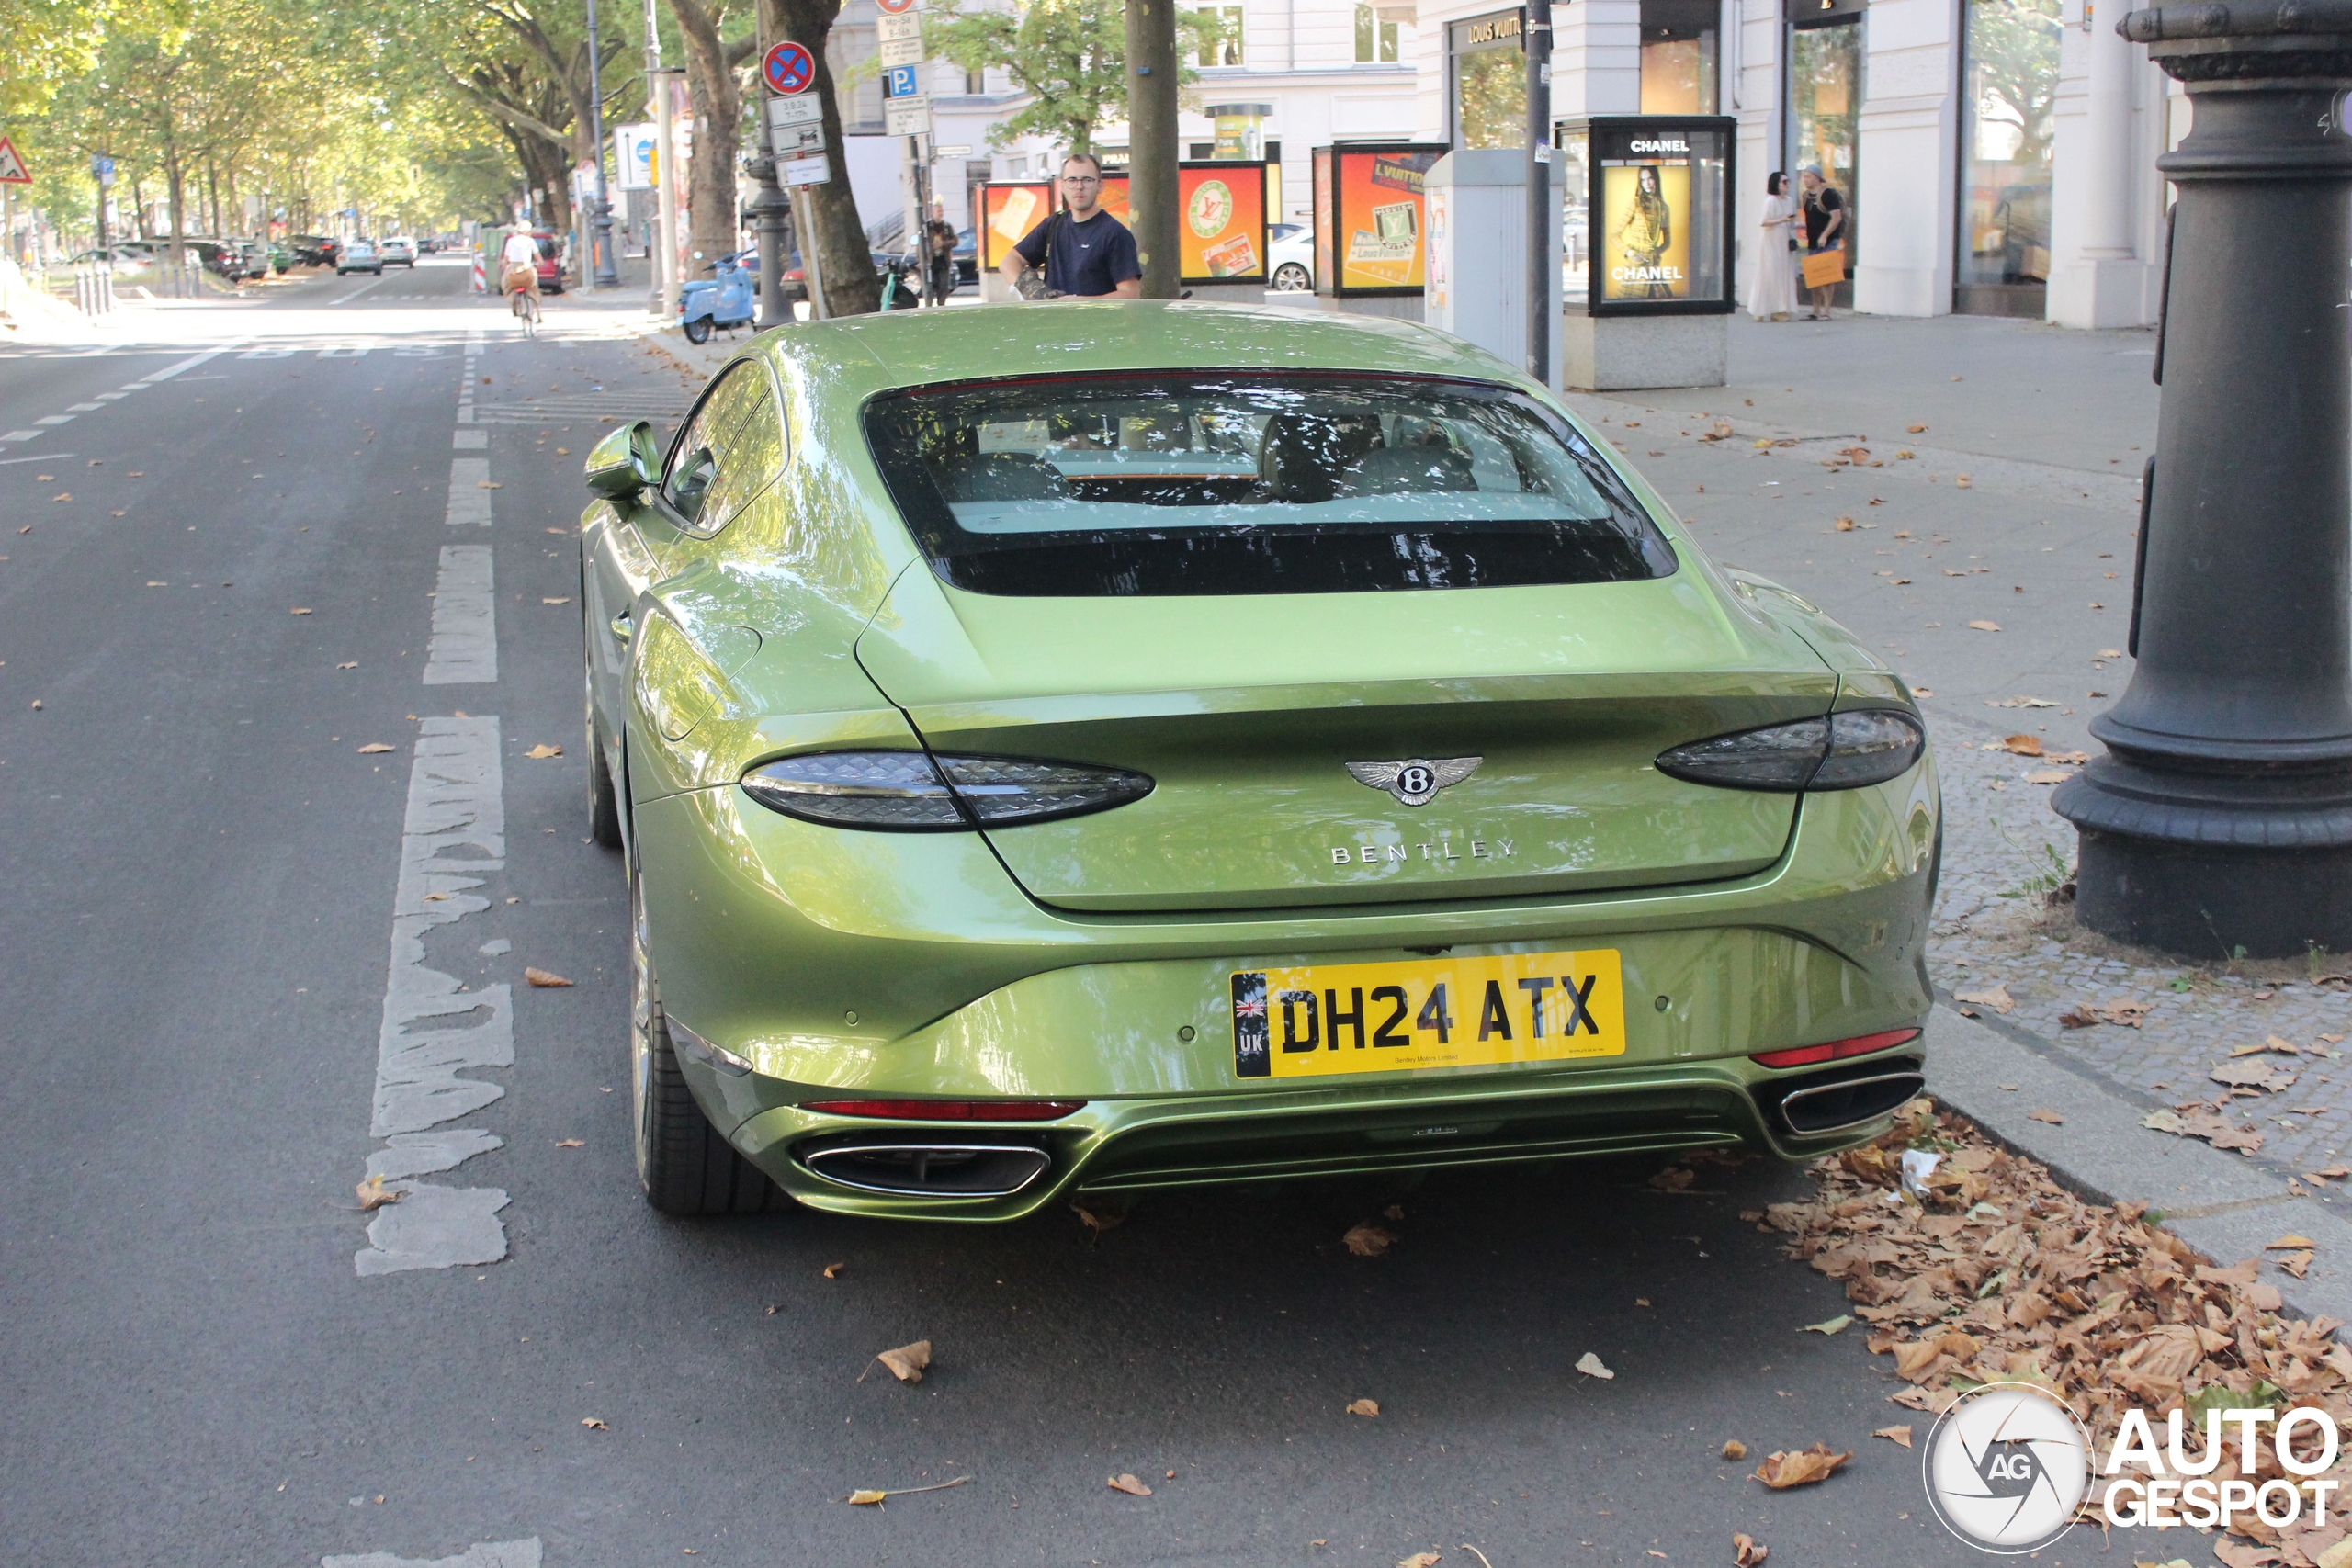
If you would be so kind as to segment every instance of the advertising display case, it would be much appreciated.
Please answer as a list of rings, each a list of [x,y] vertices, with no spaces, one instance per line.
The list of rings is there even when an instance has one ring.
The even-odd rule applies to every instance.
[[[1734,240],[1730,218],[1736,122],[1729,117],[1638,116],[1578,118],[1560,122],[1558,145],[1567,182],[1564,220],[1564,303],[1570,312],[1600,316],[1724,314],[1734,310]]]
[[[1180,162],[1178,174],[1180,273],[1182,285],[1263,282],[1268,276],[1266,232],[1271,196],[1266,163],[1221,160]]]
[[[1343,299],[1421,295],[1426,282],[1425,177],[1429,169],[1452,149],[1442,143],[1343,143],[1313,149],[1312,165],[1317,293]]]
[[[972,188],[978,269],[984,277],[998,271],[1013,246],[1054,209],[1054,186],[1048,181],[1023,181],[1015,182],[986,182]]]

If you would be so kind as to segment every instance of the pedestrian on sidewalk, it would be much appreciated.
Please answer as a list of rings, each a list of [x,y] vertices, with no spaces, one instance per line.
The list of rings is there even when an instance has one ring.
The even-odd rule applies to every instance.
[[[933,307],[944,307],[955,291],[956,270],[953,254],[957,242],[956,232],[944,218],[943,204],[934,203],[922,231],[926,300]]]
[[[1794,262],[1799,244],[1794,233],[1796,207],[1786,193],[1786,176],[1777,170],[1767,175],[1767,197],[1760,222],[1761,235],[1749,298],[1750,312],[1758,321],[1788,321],[1796,309]]]
[[[1840,192],[1826,180],[1819,165],[1808,165],[1803,173],[1807,253],[1813,255],[1845,249],[1847,205]],[[1810,289],[1813,305],[1808,320],[1831,321],[1835,287],[1835,282]]]
[[[1015,244],[999,271],[1026,299],[1140,298],[1141,270],[1137,249],[1130,230],[1099,206],[1102,180],[1099,160],[1090,153],[1072,152],[1064,159],[1059,177],[1065,209],[1051,215]],[[1024,280],[1031,268],[1044,275]]]

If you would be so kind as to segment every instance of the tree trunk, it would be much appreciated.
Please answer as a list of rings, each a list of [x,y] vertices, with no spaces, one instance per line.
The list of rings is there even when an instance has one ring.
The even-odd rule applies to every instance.
[[[797,41],[808,50],[817,66],[811,91],[820,97],[830,180],[803,188],[812,233],[802,237],[804,246],[813,244],[824,283],[825,314],[830,317],[875,311],[880,307],[880,285],[871,250],[859,220],[846,169],[841,117],[826,48],[831,28],[841,11],[841,0],[763,0],[768,36]]]
[[[1131,0],[1124,15],[1127,62],[1133,73],[1128,92],[1130,132],[1130,225],[1137,247],[1144,299],[1177,299],[1181,271],[1178,246],[1178,66],[1174,0]]]
[[[694,114],[693,152],[689,172],[690,245],[683,276],[691,280],[719,255],[740,250],[735,173],[740,145],[741,96],[719,28],[725,14],[725,0],[707,7],[696,0],[668,0],[684,41],[689,91]]]

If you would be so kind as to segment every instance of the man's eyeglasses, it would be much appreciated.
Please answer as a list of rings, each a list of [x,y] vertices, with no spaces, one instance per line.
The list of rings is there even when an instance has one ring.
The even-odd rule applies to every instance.
[[[1061,183],[1076,186],[1094,186],[1102,183],[1100,176],[1061,176]]]

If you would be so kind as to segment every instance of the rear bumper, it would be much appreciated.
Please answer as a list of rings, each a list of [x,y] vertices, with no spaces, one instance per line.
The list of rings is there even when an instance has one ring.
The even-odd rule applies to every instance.
[[[785,1106],[758,1114],[734,1130],[733,1143],[803,1204],[824,1210],[888,1217],[974,1221],[1013,1220],[1068,1197],[1236,1183],[1364,1175],[1702,1148],[1747,1148],[1795,1160],[1835,1151],[1883,1132],[1894,1109],[1917,1091],[1923,1058],[1909,1048],[1831,1071],[1770,1073],[1746,1063],[1509,1075],[1474,1083],[1357,1084],[1341,1089],[1138,1099],[1092,1103],[1063,1121],[1034,1127],[870,1122],[824,1116]],[[915,1183],[882,1166],[831,1157],[933,1146],[1043,1156],[997,1162],[1012,1191],[962,1195],[952,1190],[906,1191]],[[1783,1096],[1833,1079],[1871,1084],[1881,1110],[1829,1133],[1799,1135],[1776,1108]]]

